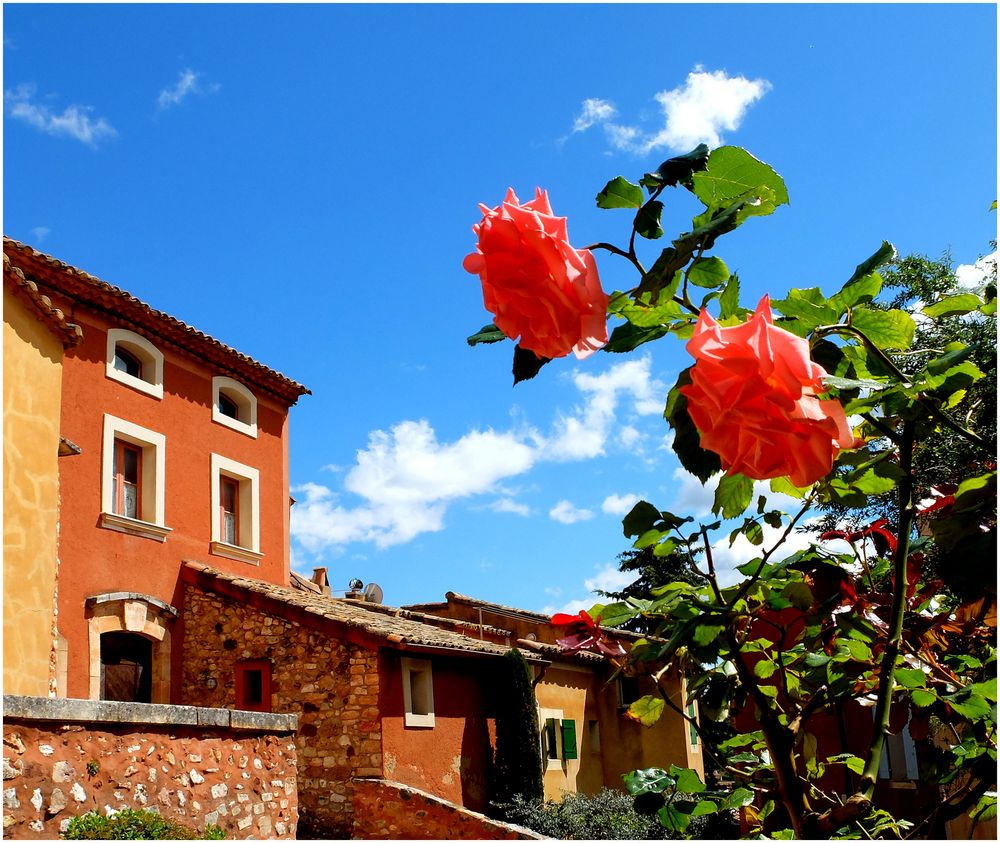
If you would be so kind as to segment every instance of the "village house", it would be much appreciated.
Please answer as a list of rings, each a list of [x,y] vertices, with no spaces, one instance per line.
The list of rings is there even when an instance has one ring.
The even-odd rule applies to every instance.
[[[516,838],[532,834],[482,818],[490,800],[498,660],[513,647],[521,649],[535,676],[546,797],[621,786],[621,773],[643,766],[701,766],[697,740],[680,717],[666,717],[651,730],[623,718],[623,709],[644,690],[628,679],[612,683],[613,668],[595,654],[562,652],[546,616],[449,594],[446,603],[395,609],[358,592],[334,598],[321,568],[311,580],[290,571],[288,412],[307,388],[88,273],[5,237],[5,692],[21,696],[5,698],[5,758],[19,778],[4,791],[14,836],[46,836],[75,809],[145,806],[154,790],[157,807],[198,824],[215,821],[231,836],[295,836],[322,836]],[[106,806],[80,768],[96,746],[106,771]],[[24,774],[68,763],[39,784]],[[671,678],[674,699],[686,708],[681,677]]]

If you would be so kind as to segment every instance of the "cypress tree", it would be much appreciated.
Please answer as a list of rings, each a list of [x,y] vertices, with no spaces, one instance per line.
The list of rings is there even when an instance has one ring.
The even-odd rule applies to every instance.
[[[542,774],[537,706],[531,681],[530,667],[518,649],[514,648],[504,655],[497,677],[496,690],[496,746],[493,773],[493,792],[491,801],[496,805],[503,805],[511,802],[517,794],[526,801],[540,801],[543,797]]]

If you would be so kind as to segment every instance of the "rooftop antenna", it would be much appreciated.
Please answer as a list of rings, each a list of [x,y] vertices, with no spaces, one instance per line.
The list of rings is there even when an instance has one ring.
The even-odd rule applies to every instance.
[[[383,590],[377,583],[373,582],[364,587],[363,595],[366,602],[382,603],[383,597]]]

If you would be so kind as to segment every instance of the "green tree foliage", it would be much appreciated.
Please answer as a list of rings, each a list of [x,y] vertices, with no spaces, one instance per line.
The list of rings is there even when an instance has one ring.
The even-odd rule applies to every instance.
[[[518,797],[530,802],[541,800],[543,792],[537,706],[531,682],[530,668],[518,649],[513,647],[503,658],[497,671],[494,689],[496,705],[496,745],[492,777],[492,804],[508,803]]]
[[[639,501],[622,523],[637,553],[623,561],[641,572],[642,585],[588,611],[610,628],[639,622],[647,636],[613,663],[627,672],[647,671],[657,683],[673,669],[690,676],[688,691],[719,718],[731,718],[738,733],[719,746],[725,772],[738,786],[729,793],[713,793],[692,770],[651,768],[626,775],[628,793],[655,804],[665,829],[689,835],[697,818],[740,808],[752,834],[776,838],[843,838],[933,835],[943,821],[963,813],[983,819],[996,815],[996,279],[977,290],[957,290],[950,265],[917,257],[900,259],[887,241],[833,285],[773,292],[769,308],[762,302],[748,330],[749,309],[740,303],[740,281],[713,252],[723,236],[789,202],[784,180],[772,169],[740,148],[699,148],[632,182],[619,175],[598,194],[597,205],[631,221],[623,246],[602,242],[592,245],[628,262],[639,275],[633,288],[611,294],[607,313],[617,322],[604,351],[623,354],[664,337],[691,339],[702,310],[713,316],[711,331],[733,329],[730,349],[718,333],[713,372],[741,376],[695,383],[690,369],[683,370],[667,398],[664,415],[674,432],[673,448],[683,467],[705,484],[726,465],[707,523]],[[941,786],[941,798],[909,806],[909,820],[893,818],[877,800],[876,785],[888,738],[906,724],[912,737],[922,743],[920,779]],[[854,518],[845,553],[824,542],[792,551],[786,539],[818,509]],[[730,522],[729,543],[741,538],[757,550],[734,585],[723,585],[712,554],[723,521]],[[673,240],[663,230],[665,201],[676,191],[687,190],[705,206]],[[649,725],[665,711],[687,716],[663,688],[631,705],[630,716]],[[789,376],[805,353],[825,370],[820,396],[812,375],[799,396],[788,389]],[[770,479],[771,489],[800,500],[797,512],[769,509],[766,496],[754,496],[754,479]],[[846,710],[871,727],[838,736],[829,724]],[[693,578],[678,578],[649,559],[679,558],[698,572]],[[709,412],[712,406],[731,408],[739,401],[739,412]],[[851,419],[853,444],[839,426]],[[707,430],[705,449],[695,419]],[[933,507],[921,502],[937,488]]]

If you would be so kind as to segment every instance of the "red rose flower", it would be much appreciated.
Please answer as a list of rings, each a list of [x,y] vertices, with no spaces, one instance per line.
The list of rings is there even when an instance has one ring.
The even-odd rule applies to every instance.
[[[472,228],[479,236],[477,251],[465,257],[463,265],[467,272],[480,275],[486,309],[493,313],[496,326],[511,339],[520,338],[520,346],[544,358],[564,357],[572,350],[581,359],[602,347],[608,340],[606,317],[608,297],[602,290],[595,260],[589,250],[575,250],[568,242],[566,218],[553,216],[546,191],[538,189],[534,200],[521,204],[511,187],[500,207],[490,209],[482,205],[483,220]]]
[[[585,610],[581,610],[578,615],[557,614],[552,617],[550,622],[552,626],[568,626],[567,635],[557,640],[557,644],[563,649],[570,652],[575,652],[582,649],[597,652],[606,656],[615,657],[625,656],[625,651],[621,644],[616,641],[608,641],[604,636],[599,623],[599,618],[595,621]]]
[[[689,414],[700,434],[702,447],[717,453],[727,473],[739,473],[758,480],[787,476],[795,486],[806,487],[829,473],[839,449],[857,447],[839,401],[819,399],[826,370],[810,360],[808,341],[774,325],[767,295],[747,323],[723,328],[703,308],[687,348],[697,361],[690,371],[692,383],[679,390],[687,397]]]

